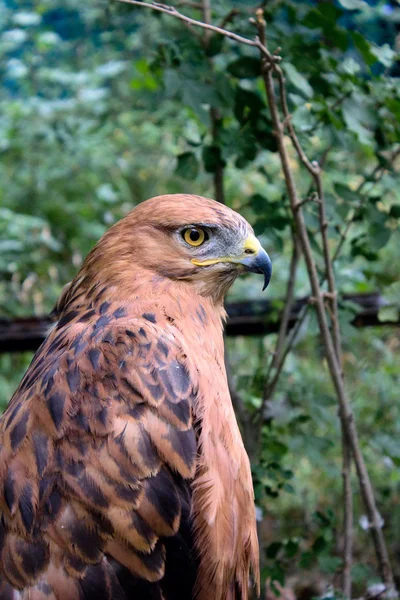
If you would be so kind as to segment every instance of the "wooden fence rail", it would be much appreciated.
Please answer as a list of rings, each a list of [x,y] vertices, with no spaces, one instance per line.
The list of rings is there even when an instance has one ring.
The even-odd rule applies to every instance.
[[[281,305],[280,301],[262,300],[242,302],[232,302],[227,304],[228,319],[226,330],[228,336],[244,336],[265,335],[277,332],[279,327]],[[11,319],[5,318],[0,318],[0,353],[32,351],[36,350],[43,341],[47,331],[53,322],[49,316],[33,317]],[[387,322],[379,320],[378,316],[379,310],[388,304],[379,293],[369,293],[367,294],[350,294],[343,296],[340,300],[340,305],[350,302],[355,306],[355,313],[351,322],[356,327],[381,326],[385,325],[400,326],[400,320]],[[308,297],[296,299],[292,307],[289,326],[292,327],[295,323],[301,309],[308,301]]]

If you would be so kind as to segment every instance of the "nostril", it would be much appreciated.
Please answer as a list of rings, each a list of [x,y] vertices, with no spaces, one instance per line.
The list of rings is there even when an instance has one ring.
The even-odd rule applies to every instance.
[[[254,250],[250,249],[246,249],[245,252],[245,254],[253,254],[255,253]]]

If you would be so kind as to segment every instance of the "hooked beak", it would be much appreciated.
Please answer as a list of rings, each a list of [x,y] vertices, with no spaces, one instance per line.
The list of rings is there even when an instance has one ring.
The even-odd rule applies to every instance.
[[[257,273],[263,274],[264,278],[264,285],[262,291],[264,291],[268,285],[270,281],[272,273],[272,264],[269,256],[263,248],[258,240],[254,235],[250,235],[246,240],[244,246],[245,256],[237,261],[244,266],[247,271]]]
[[[201,261],[194,259],[191,260],[192,263],[199,266],[207,266],[219,263],[234,263],[243,265],[246,271],[264,274],[264,281],[263,292],[270,282],[272,271],[272,265],[268,254],[262,247],[258,239],[251,233],[246,239],[243,246],[243,253],[239,256],[227,256],[214,259],[208,259]]]

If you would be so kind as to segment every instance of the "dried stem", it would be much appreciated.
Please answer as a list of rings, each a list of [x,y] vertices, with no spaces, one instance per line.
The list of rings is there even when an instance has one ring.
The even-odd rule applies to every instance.
[[[213,176],[214,192],[214,198],[220,203],[225,204],[224,179],[224,166],[219,162],[216,166]],[[219,111],[211,105],[209,111],[211,123],[211,133],[213,145],[217,146],[218,142],[219,132],[221,124],[221,117]],[[211,22],[211,9],[210,0],[202,0],[202,6],[203,20],[208,26]],[[207,49],[210,42],[210,30],[205,30],[204,34],[203,43],[204,48]],[[209,62],[211,73],[214,69],[214,62],[211,56],[209,58]]]
[[[342,466],[343,488],[344,497],[343,536],[344,540],[343,544],[342,591],[345,598],[351,598],[352,586],[351,570],[353,558],[353,496],[351,482],[351,462],[352,458],[351,451],[351,445],[341,419],[342,451]]]

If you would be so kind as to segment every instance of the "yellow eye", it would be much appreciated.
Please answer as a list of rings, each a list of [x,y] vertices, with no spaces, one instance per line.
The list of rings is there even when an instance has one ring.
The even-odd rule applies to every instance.
[[[204,242],[208,237],[206,233],[203,229],[195,227],[191,227],[183,231],[182,234],[184,239],[189,245],[197,247],[204,243]]]

